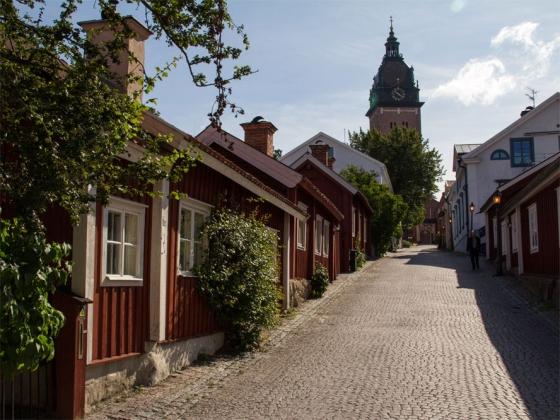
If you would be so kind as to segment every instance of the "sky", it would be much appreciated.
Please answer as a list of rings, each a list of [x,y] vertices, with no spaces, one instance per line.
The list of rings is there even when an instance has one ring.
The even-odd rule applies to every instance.
[[[384,43],[388,34],[389,16],[393,16],[395,33],[406,63],[414,66],[422,102],[422,134],[442,155],[447,179],[452,179],[452,150],[455,143],[482,143],[518,118],[520,111],[532,103],[526,96],[527,87],[535,88],[537,105],[560,89],[560,2],[556,0],[408,0],[404,1],[352,0],[229,0],[229,9],[235,22],[245,26],[252,47],[240,57],[239,64],[249,64],[257,73],[233,83],[233,101],[245,110],[245,114],[236,119],[231,115],[224,115],[222,128],[242,138],[244,133],[239,124],[259,115],[274,123],[278,130],[274,138],[275,146],[285,153],[321,131],[343,141],[347,138],[347,132],[370,127],[366,114],[370,88],[385,51]],[[212,105],[215,92],[212,88],[197,88],[191,83],[185,65],[179,65],[152,93],[158,100],[157,108],[162,117],[190,134],[197,135],[208,123],[207,114]],[[146,63],[148,69],[164,63],[178,53],[159,40],[147,40]],[[82,20],[100,18],[94,0],[86,0],[76,17]],[[125,11],[141,17],[142,11],[130,9]]]

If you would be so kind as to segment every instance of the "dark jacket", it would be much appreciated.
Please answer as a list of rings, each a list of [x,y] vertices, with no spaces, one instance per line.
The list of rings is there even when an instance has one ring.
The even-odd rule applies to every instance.
[[[475,245],[473,248],[473,238],[471,237],[468,238],[467,247],[467,251],[471,254],[478,254],[480,251],[481,244],[479,236],[475,236],[475,242],[474,240]]]

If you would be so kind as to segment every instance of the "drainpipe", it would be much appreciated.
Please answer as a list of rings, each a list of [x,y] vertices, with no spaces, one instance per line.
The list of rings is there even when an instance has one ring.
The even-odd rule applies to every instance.
[[[463,161],[461,157],[458,160],[458,165],[459,167],[464,169],[465,177],[465,183],[463,188],[465,192],[465,209],[467,233],[467,238],[470,233],[469,218],[468,219],[469,211],[469,206],[470,200],[469,202],[468,180],[468,175],[467,166],[463,164]]]

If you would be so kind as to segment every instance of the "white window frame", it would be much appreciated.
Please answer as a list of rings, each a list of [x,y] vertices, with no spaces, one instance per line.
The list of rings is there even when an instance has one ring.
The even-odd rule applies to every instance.
[[[354,207],[352,207],[352,238],[356,237],[355,236],[356,228],[355,230],[356,224],[356,211]]]
[[[329,256],[330,248],[330,222],[326,220],[323,220],[323,235],[322,246],[323,254],[324,258]]]
[[[529,242],[529,249],[531,254],[539,252],[539,247],[538,224],[537,203],[534,203],[527,207],[528,215],[528,220]]]
[[[143,280],[144,251],[145,219],[145,211],[148,206],[137,202],[116,197],[110,197],[108,205],[104,207],[103,212],[102,243],[102,253],[101,260],[102,270],[101,287],[118,287],[143,286]],[[120,274],[107,274],[107,247],[108,225],[108,218],[109,212],[121,213],[121,227],[122,231],[121,236],[121,259],[120,257],[121,274],[124,270],[124,251],[125,247],[124,243],[125,215],[129,214],[137,216],[137,233],[136,276]]]
[[[190,198],[186,198],[181,200],[178,207],[177,232],[176,261],[176,268],[178,275],[185,277],[191,277],[194,275],[192,271],[192,264],[194,264],[194,231],[195,227],[194,223],[195,213],[202,214],[206,221],[210,214],[213,206],[198,200]],[[182,270],[180,266],[180,249],[181,241],[180,232],[181,214],[182,210],[187,210],[191,211],[191,238],[192,243],[189,255],[189,270]]]
[[[296,221],[296,227],[297,231],[296,234],[297,245],[297,249],[305,251],[307,248],[307,219],[302,220],[298,219]],[[298,207],[307,213],[308,206],[301,202],[299,202]],[[300,233],[302,233],[302,241],[300,241]]]
[[[322,253],[322,247],[323,225],[323,219],[320,215],[316,215],[315,219],[314,234],[315,241],[314,252],[315,254],[320,256]]]

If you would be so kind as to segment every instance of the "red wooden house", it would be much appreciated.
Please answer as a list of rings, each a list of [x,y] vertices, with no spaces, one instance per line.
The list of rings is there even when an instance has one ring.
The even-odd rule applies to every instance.
[[[557,304],[560,291],[560,152],[538,164],[498,188],[501,203],[497,205],[491,196],[481,210],[486,213],[486,228],[488,239],[489,258],[495,260],[498,253],[498,234],[501,233],[501,258],[505,269],[519,276],[527,287],[545,299],[555,299]]]
[[[325,206],[299,206],[287,197],[216,152],[152,113],[145,112],[142,128],[149,133],[171,134],[173,140],[171,147],[183,149],[191,146],[200,159],[195,168],[189,171],[177,186],[162,180],[156,187],[165,194],[159,198],[142,198],[111,196],[107,206],[92,202],[89,213],[82,215],[78,226],[71,226],[69,219],[60,208],[54,207],[45,216],[48,239],[72,243],[73,274],[65,293],[59,293],[54,297],[55,305],[65,312],[67,322],[58,340],[53,372],[44,383],[45,390],[51,397],[47,408],[64,417],[81,417],[86,407],[135,384],[152,384],[164,378],[169,372],[187,366],[200,352],[212,353],[223,345],[223,335],[213,313],[196,290],[196,281],[191,269],[199,260],[202,247],[197,234],[201,225],[214,207],[223,206],[249,212],[257,211],[268,216],[266,224],[278,233],[281,267],[281,288],[288,294],[290,276],[294,266],[291,253],[294,225],[308,222],[308,212],[318,212],[328,218],[335,209],[324,200]],[[138,52],[137,59],[143,59],[143,44],[148,31],[138,22],[129,17],[128,25],[135,33],[127,48]],[[131,143],[121,157],[124,162],[138,160],[144,151],[139,145]],[[110,40],[110,34],[103,33],[103,22],[88,22],[83,26],[101,30],[99,39]],[[188,198],[174,201],[167,193],[173,188],[187,194]],[[129,65],[114,67],[116,77],[130,71],[130,66],[137,64],[125,60]],[[41,373],[28,380],[21,380],[22,388],[40,378]],[[309,186],[309,196],[323,198],[320,192]],[[90,187],[90,194],[95,197],[95,187]]]
[[[241,124],[245,131],[245,142],[225,131],[208,127],[197,136],[199,140],[273,188],[300,208],[309,214],[308,222],[300,221],[293,224],[290,229],[292,237],[290,275],[291,279],[310,278],[314,270],[315,264],[320,263],[327,267],[332,282],[340,271],[340,228],[344,216],[330,198],[308,179],[272,157],[273,153],[273,134],[277,129],[272,123],[256,119],[252,122]]]
[[[360,249],[370,256],[372,255],[370,220],[372,214],[372,210],[366,197],[337,173],[331,169],[331,163],[329,157],[329,146],[324,144],[315,144],[310,146],[312,152],[303,155],[291,164],[291,167],[309,179],[326,195],[331,198],[337,207],[342,211],[344,218],[340,228],[340,270],[344,272],[349,271],[350,259],[350,251],[354,249]]]

